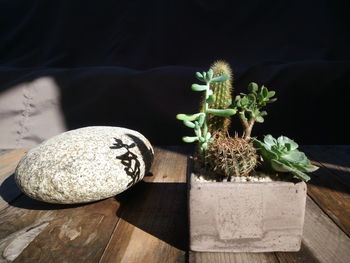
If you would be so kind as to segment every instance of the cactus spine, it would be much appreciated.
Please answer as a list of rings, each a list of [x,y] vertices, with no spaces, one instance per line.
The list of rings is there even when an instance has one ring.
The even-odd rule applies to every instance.
[[[228,79],[222,82],[216,82],[210,83],[210,89],[212,90],[215,97],[216,98],[213,104],[209,105],[213,108],[218,109],[228,109],[232,102],[232,90],[233,92],[232,83],[232,78],[233,78],[231,69],[228,63],[224,61],[218,60],[220,61],[215,62],[211,67],[214,73],[214,77],[220,76],[226,73],[229,77]],[[220,131],[221,133],[226,135],[228,131],[230,124],[230,116],[226,117],[222,117],[213,115],[208,117],[208,129],[212,134],[216,131]]]
[[[207,164],[211,170],[225,177],[231,178],[233,176],[247,176],[254,169],[257,164],[257,160],[258,156],[256,150],[253,146],[251,139],[246,139],[235,136],[236,137],[223,136],[219,132],[213,135],[213,139],[214,139],[207,152]]]

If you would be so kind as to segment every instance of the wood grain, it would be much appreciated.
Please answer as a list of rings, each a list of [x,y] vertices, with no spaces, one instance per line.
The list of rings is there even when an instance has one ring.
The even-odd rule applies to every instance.
[[[187,158],[190,148],[178,147],[172,146],[174,147],[160,148],[155,148],[155,158],[152,166],[150,171],[153,176],[146,176],[144,179],[145,182],[177,182],[186,183]]]
[[[278,263],[279,261],[273,253],[226,253],[228,252],[220,253],[198,252],[189,252],[189,262],[192,263],[229,263],[233,262],[238,263],[252,263],[250,262],[259,263]]]
[[[102,257],[101,262],[184,262],[188,244],[186,192],[185,175],[187,155],[177,151],[169,151],[162,149],[156,149],[155,159],[151,170],[152,176],[146,178],[144,182],[139,183],[127,191],[117,196],[117,200],[121,203],[121,208],[118,212],[118,216],[121,218]]]
[[[2,211],[0,215],[0,241],[10,235],[19,232],[26,227],[43,223],[49,223],[28,246],[24,250],[16,259],[14,262],[98,262],[118,220],[116,214],[120,204],[113,198],[108,199],[90,204],[82,205],[58,205],[48,204],[33,200],[23,195],[9,207]]]
[[[310,155],[310,157],[319,162],[337,177],[340,182],[346,185],[350,190],[350,146],[344,145],[322,145],[324,146],[316,145],[311,145],[307,146],[302,147],[306,154]]]
[[[350,240],[344,232],[335,225],[332,221],[317,205],[310,197],[307,198],[306,209],[303,238],[303,246],[301,251],[294,253],[284,253],[280,252],[276,254],[281,262],[319,262],[326,263],[330,262],[335,263],[346,263],[350,257]]]
[[[6,207],[11,202],[16,198],[21,195],[21,191],[18,188],[15,183],[13,174],[17,165],[19,161],[24,155],[27,151],[24,149],[17,149],[15,150],[10,150],[5,152],[4,154],[0,155],[0,211]]]
[[[311,174],[311,179],[308,183],[308,194],[327,215],[350,237],[350,187],[342,180],[338,177],[331,171],[322,164],[316,161],[313,161],[314,164],[320,167],[317,171]],[[317,154],[310,150],[310,147],[308,152],[311,158]],[[317,148],[317,151],[322,151],[322,148]]]
[[[280,263],[319,263],[320,261],[314,256],[312,251],[303,243],[302,243],[300,251],[296,252],[276,252],[276,255]]]
[[[307,247],[312,251],[316,258],[320,260],[320,262],[347,262],[350,258],[350,240],[330,219],[327,215],[323,213],[321,209],[308,197],[306,207],[306,213],[304,231],[304,242]]]

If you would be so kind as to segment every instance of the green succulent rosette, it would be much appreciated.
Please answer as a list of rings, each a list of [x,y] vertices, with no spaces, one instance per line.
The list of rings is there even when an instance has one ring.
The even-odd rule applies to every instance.
[[[266,168],[270,171],[282,172],[286,172],[290,173],[295,177],[304,181],[310,180],[310,177],[305,173],[315,171],[319,168],[316,166],[311,164],[311,163],[304,153],[297,150],[298,144],[291,139],[285,136],[281,136],[277,139],[270,135],[265,135],[263,142],[256,139],[254,141],[254,145],[258,150],[263,159],[265,168]]]

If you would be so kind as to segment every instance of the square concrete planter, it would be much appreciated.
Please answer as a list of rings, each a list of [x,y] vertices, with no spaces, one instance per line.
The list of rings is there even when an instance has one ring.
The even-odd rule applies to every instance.
[[[244,182],[240,183],[226,182],[197,182],[189,164],[188,177],[189,225],[190,229],[190,250],[195,251],[222,252],[257,252],[280,251],[300,251],[304,220],[306,197],[306,184],[302,182],[295,183],[278,181],[274,182]]]

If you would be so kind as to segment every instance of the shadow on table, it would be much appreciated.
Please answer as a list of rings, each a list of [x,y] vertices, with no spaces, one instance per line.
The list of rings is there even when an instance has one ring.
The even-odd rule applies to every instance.
[[[188,246],[187,204],[186,187],[186,183],[148,183],[142,181],[123,193],[116,196],[116,200],[120,203],[120,207],[117,212],[117,216],[121,218],[136,227],[180,250],[186,251]]]

